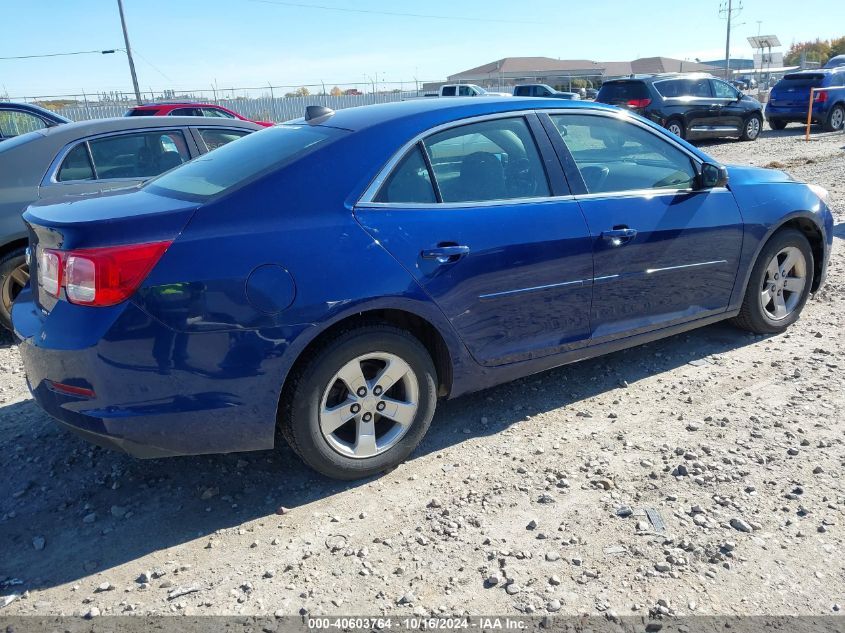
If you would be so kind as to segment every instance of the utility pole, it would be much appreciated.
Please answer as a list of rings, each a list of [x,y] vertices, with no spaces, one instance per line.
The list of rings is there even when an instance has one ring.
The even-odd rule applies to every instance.
[[[127,56],[134,90],[136,96],[137,104],[140,105],[142,101],[134,64],[129,39],[124,12],[122,0],[117,0],[121,21]]]
[[[740,13],[743,8],[741,0],[735,9],[733,0],[727,0],[721,3],[719,11],[720,17],[724,17],[727,21],[725,57],[725,79],[729,81],[731,72],[730,69],[730,42],[732,18]]]

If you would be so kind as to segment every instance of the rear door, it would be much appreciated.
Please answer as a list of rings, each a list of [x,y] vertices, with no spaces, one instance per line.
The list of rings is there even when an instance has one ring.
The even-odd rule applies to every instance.
[[[677,115],[683,119],[687,127],[687,132],[701,133],[709,127],[714,125],[719,113],[720,106],[714,99],[709,81],[705,78],[690,79],[686,78],[677,78],[658,81],[654,83],[654,89],[664,98],[664,114],[667,119]]]
[[[594,279],[591,324],[594,344],[645,332],[724,312],[727,308],[738,269],[744,224],[732,193],[726,188],[695,190],[696,166],[691,155],[664,135],[634,121],[596,112],[585,114],[574,111],[549,116],[549,129],[558,131],[562,142],[570,183],[580,183],[577,197],[591,230],[594,252]]]
[[[425,135],[397,156],[359,204],[354,213],[365,229],[404,266],[444,312],[475,359],[484,365],[497,365],[555,353],[585,345],[590,333],[589,313],[591,296],[592,248],[588,228],[578,204],[570,197],[558,160],[535,115],[519,115],[482,117]]]

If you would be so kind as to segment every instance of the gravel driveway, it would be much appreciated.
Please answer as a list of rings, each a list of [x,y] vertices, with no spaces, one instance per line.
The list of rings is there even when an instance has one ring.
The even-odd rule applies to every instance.
[[[545,373],[441,405],[427,439],[409,462],[378,479],[352,484],[329,481],[304,468],[289,449],[237,455],[143,461],[96,448],[58,429],[28,396],[18,352],[8,336],[0,341],[0,457],[4,478],[0,496],[0,614],[372,614],[582,614],[830,614],[845,601],[845,449],[845,248],[845,134],[817,134],[806,144],[798,127],[765,132],[757,143],[705,143],[704,150],[727,163],[779,164],[797,177],[829,188],[836,216],[836,239],[826,288],[809,303],[801,320],[785,335],[760,338],[722,324]]]

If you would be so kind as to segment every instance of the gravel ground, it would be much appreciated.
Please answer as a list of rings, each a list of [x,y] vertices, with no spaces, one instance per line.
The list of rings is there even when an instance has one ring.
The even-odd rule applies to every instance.
[[[29,397],[17,350],[8,336],[0,346],[0,456],[5,478],[0,495],[0,614],[12,614],[411,614],[546,614],[830,614],[845,601],[843,407],[845,403],[845,203],[845,134],[817,134],[807,145],[796,128],[780,133],[768,131],[756,143],[706,143],[705,150],[726,163],[780,164],[797,177],[830,189],[837,220],[835,245],[827,286],[808,305],[801,320],[784,336],[754,337],[722,324],[560,369],[441,405],[428,437],[409,462],[378,479],[348,485],[326,480],[306,469],[287,448],[251,454],[141,461],[93,447],[59,430]]]

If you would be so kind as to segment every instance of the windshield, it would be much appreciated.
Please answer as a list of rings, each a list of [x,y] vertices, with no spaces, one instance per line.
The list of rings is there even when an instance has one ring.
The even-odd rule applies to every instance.
[[[224,146],[164,174],[147,185],[154,191],[197,199],[205,199],[219,194],[242,183],[300,157],[344,133],[339,129],[319,126],[299,125],[280,125],[254,133]]]

